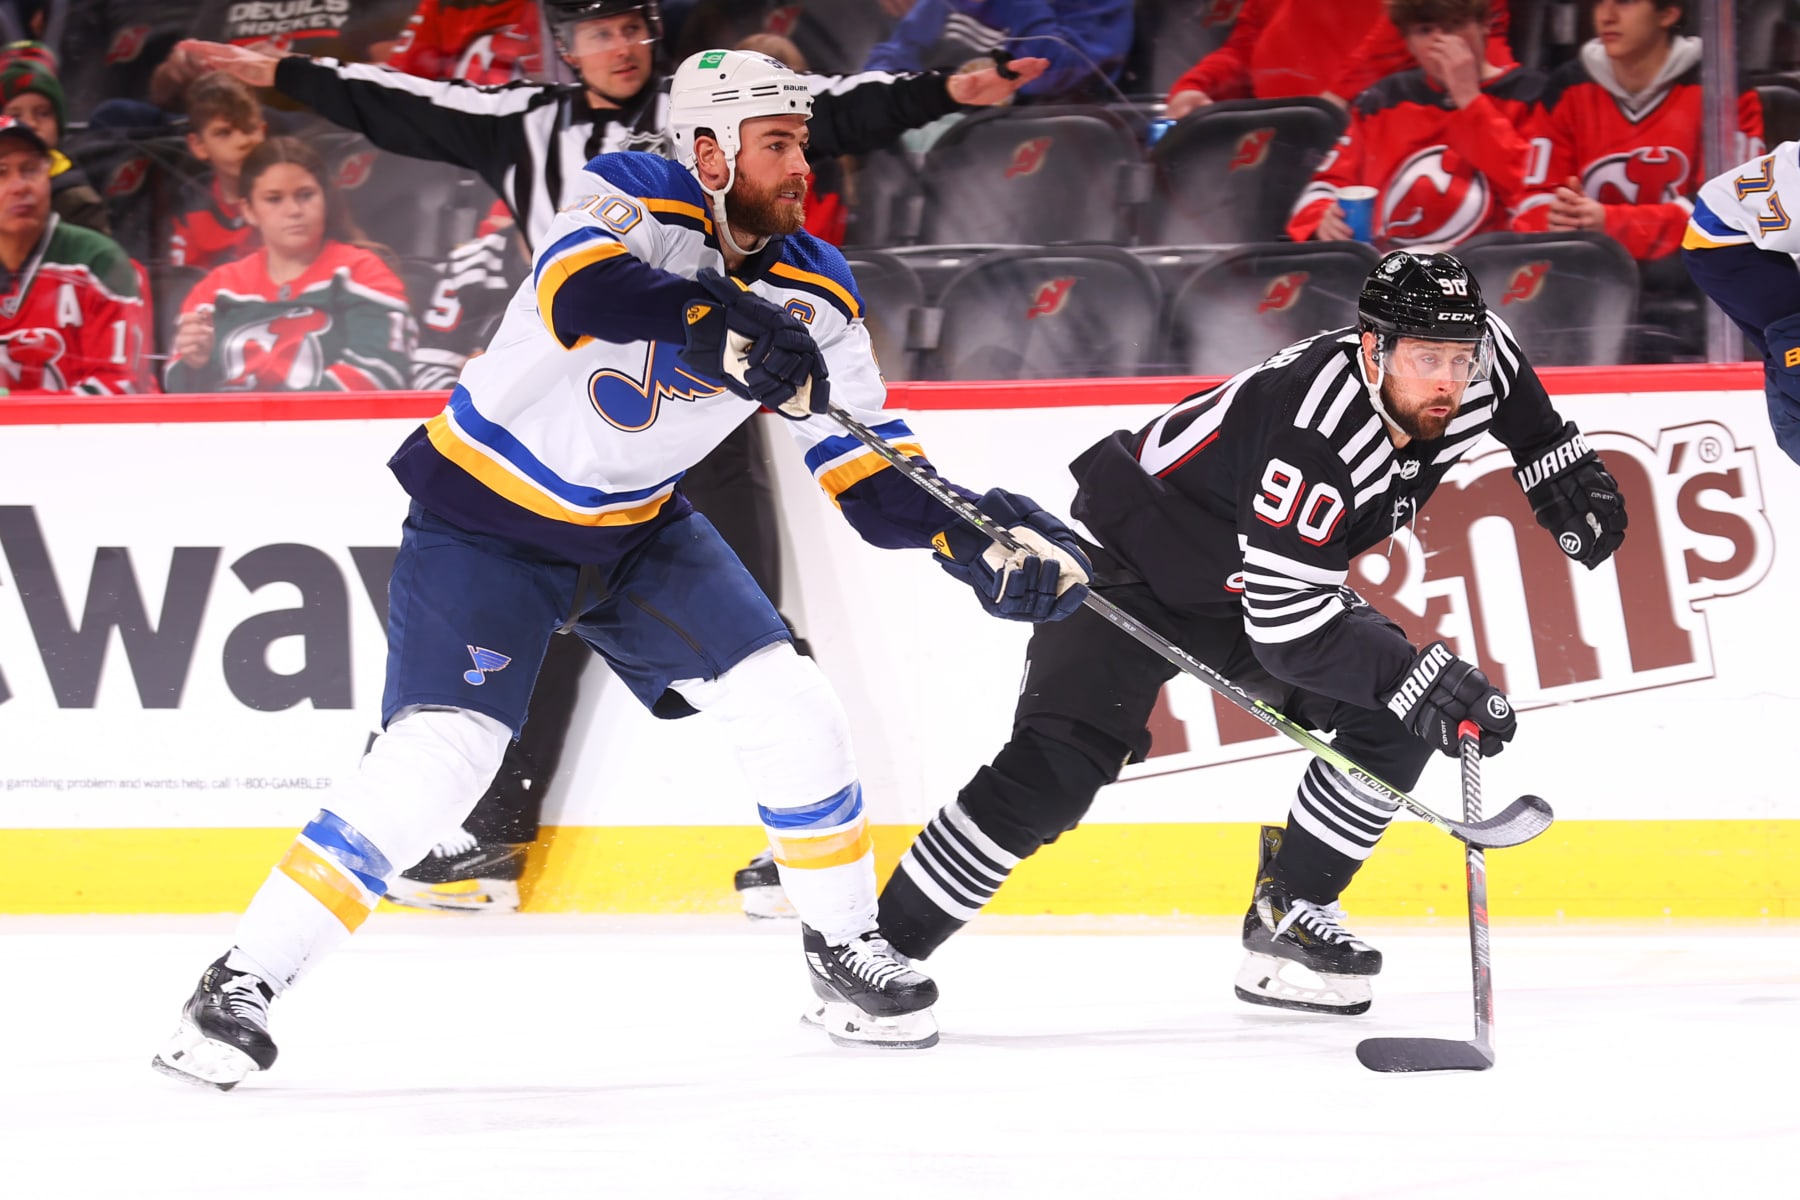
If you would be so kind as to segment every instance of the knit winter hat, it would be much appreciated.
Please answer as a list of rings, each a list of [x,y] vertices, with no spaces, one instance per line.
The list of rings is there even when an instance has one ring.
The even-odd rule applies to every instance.
[[[59,133],[66,128],[66,105],[63,89],[53,69],[41,58],[0,54],[0,103],[9,102],[23,94],[35,92],[47,98],[53,107]]]

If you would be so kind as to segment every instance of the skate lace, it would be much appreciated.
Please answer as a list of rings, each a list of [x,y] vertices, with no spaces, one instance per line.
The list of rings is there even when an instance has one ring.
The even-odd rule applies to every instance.
[[[259,985],[259,981],[252,975],[245,974],[234,976],[223,983],[220,989],[223,1004],[233,1016],[266,1032],[268,1015],[267,1010],[268,1002]]]
[[[885,989],[888,983],[908,969],[896,959],[891,949],[884,940],[876,937],[866,937],[853,940],[840,949],[839,963],[853,975],[876,989]]]
[[[1293,925],[1298,924],[1321,941],[1337,944],[1351,943],[1356,939],[1342,925],[1346,915],[1339,901],[1323,905],[1297,898],[1291,900],[1289,909],[1272,933],[1277,938]]]
[[[439,858],[451,858],[474,849],[479,844],[477,838],[463,829],[458,829],[454,835],[445,839],[434,846],[430,852],[431,856]]]

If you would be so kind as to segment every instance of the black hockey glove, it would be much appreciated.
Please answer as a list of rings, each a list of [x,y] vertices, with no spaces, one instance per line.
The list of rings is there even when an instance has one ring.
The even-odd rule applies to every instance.
[[[1521,461],[1513,475],[1525,493],[1539,524],[1553,534],[1564,554],[1591,570],[1606,560],[1623,542],[1628,522],[1624,502],[1618,485],[1572,421],[1567,423],[1553,444]]]
[[[972,587],[986,612],[1002,618],[1038,622],[1064,619],[1082,605],[1092,568],[1072,530],[1028,498],[995,487],[975,504],[983,513],[1005,527],[1025,549],[1011,554],[960,518],[933,537],[936,560],[949,574]]]
[[[690,301],[684,313],[688,337],[679,357],[703,376],[722,381],[731,391],[795,420],[825,412],[829,403],[829,386],[824,356],[802,322],[788,312],[712,269],[703,269],[696,279],[713,299]]]
[[[1380,698],[1409,730],[1452,758],[1459,756],[1458,726],[1467,719],[1481,727],[1481,754],[1495,756],[1516,732],[1516,717],[1505,695],[1495,688],[1477,667],[1452,655],[1441,639],[1424,648],[1392,690]]]

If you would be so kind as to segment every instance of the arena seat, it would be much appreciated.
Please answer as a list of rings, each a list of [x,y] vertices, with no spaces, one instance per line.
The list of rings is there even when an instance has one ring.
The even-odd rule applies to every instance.
[[[1354,241],[1317,243],[1272,242],[1240,246],[1197,267],[1173,295],[1166,314],[1166,340],[1162,357],[1168,371],[1185,374],[1232,375],[1290,344],[1322,330],[1355,324],[1357,299],[1363,283],[1378,257],[1372,247]]]
[[[442,258],[454,246],[470,238],[496,197],[477,173],[461,167],[379,151],[360,135],[342,133],[311,139],[325,160],[353,219],[367,238],[390,248],[401,258]]]
[[[1491,233],[1471,239],[1453,250],[1479,282],[1486,302],[1514,331],[1533,365],[1613,365],[1628,362],[1628,348],[1638,300],[1639,276],[1637,265],[1621,245],[1605,235],[1589,233]]]
[[[921,216],[917,171],[906,152],[887,149],[859,156],[850,184],[852,200],[849,206],[844,243],[846,247],[887,248],[912,242],[917,235]]]
[[[1800,138],[1800,76],[1791,72],[1757,77],[1755,89],[1762,106],[1765,146],[1771,148],[1784,142]]]
[[[914,330],[924,305],[924,292],[918,276],[905,261],[891,254],[878,251],[852,249],[845,254],[863,302],[863,313],[877,360],[886,379],[897,382],[911,379]]]
[[[1110,246],[1064,246],[994,252],[966,266],[948,285],[938,306],[941,316],[940,337],[921,356],[920,378],[944,380],[1079,378],[1137,375],[1153,362],[1162,294],[1151,270],[1129,252]]]
[[[1022,245],[978,245],[966,244],[895,247],[888,251],[909,266],[922,285],[926,304],[935,305],[943,294],[949,282],[974,262],[998,252],[1030,249]]]
[[[1266,101],[1248,100],[1221,102],[1198,110],[1169,128],[1149,153],[1154,175],[1153,198],[1143,211],[1139,241],[1145,244],[1165,244],[1272,241],[1281,236],[1296,198],[1346,125],[1345,115],[1329,102],[1308,98]]]
[[[1121,243],[1129,239],[1133,212],[1148,196],[1148,172],[1137,136],[1124,116],[1101,107],[1043,106],[979,111],[948,130],[926,154],[919,179],[924,211],[919,236],[924,243]]]

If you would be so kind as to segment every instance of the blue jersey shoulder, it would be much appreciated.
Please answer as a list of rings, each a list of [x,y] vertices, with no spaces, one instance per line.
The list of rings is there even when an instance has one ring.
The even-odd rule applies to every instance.
[[[590,160],[586,168],[590,172],[599,175],[626,194],[645,199],[677,200],[705,207],[705,195],[691,174],[678,164],[664,157],[646,152],[626,151],[599,155]]]
[[[862,316],[862,299],[845,258],[836,247],[803,230],[784,238],[779,261],[769,269],[769,274],[786,286],[800,287],[818,294],[826,299],[852,320]]]

